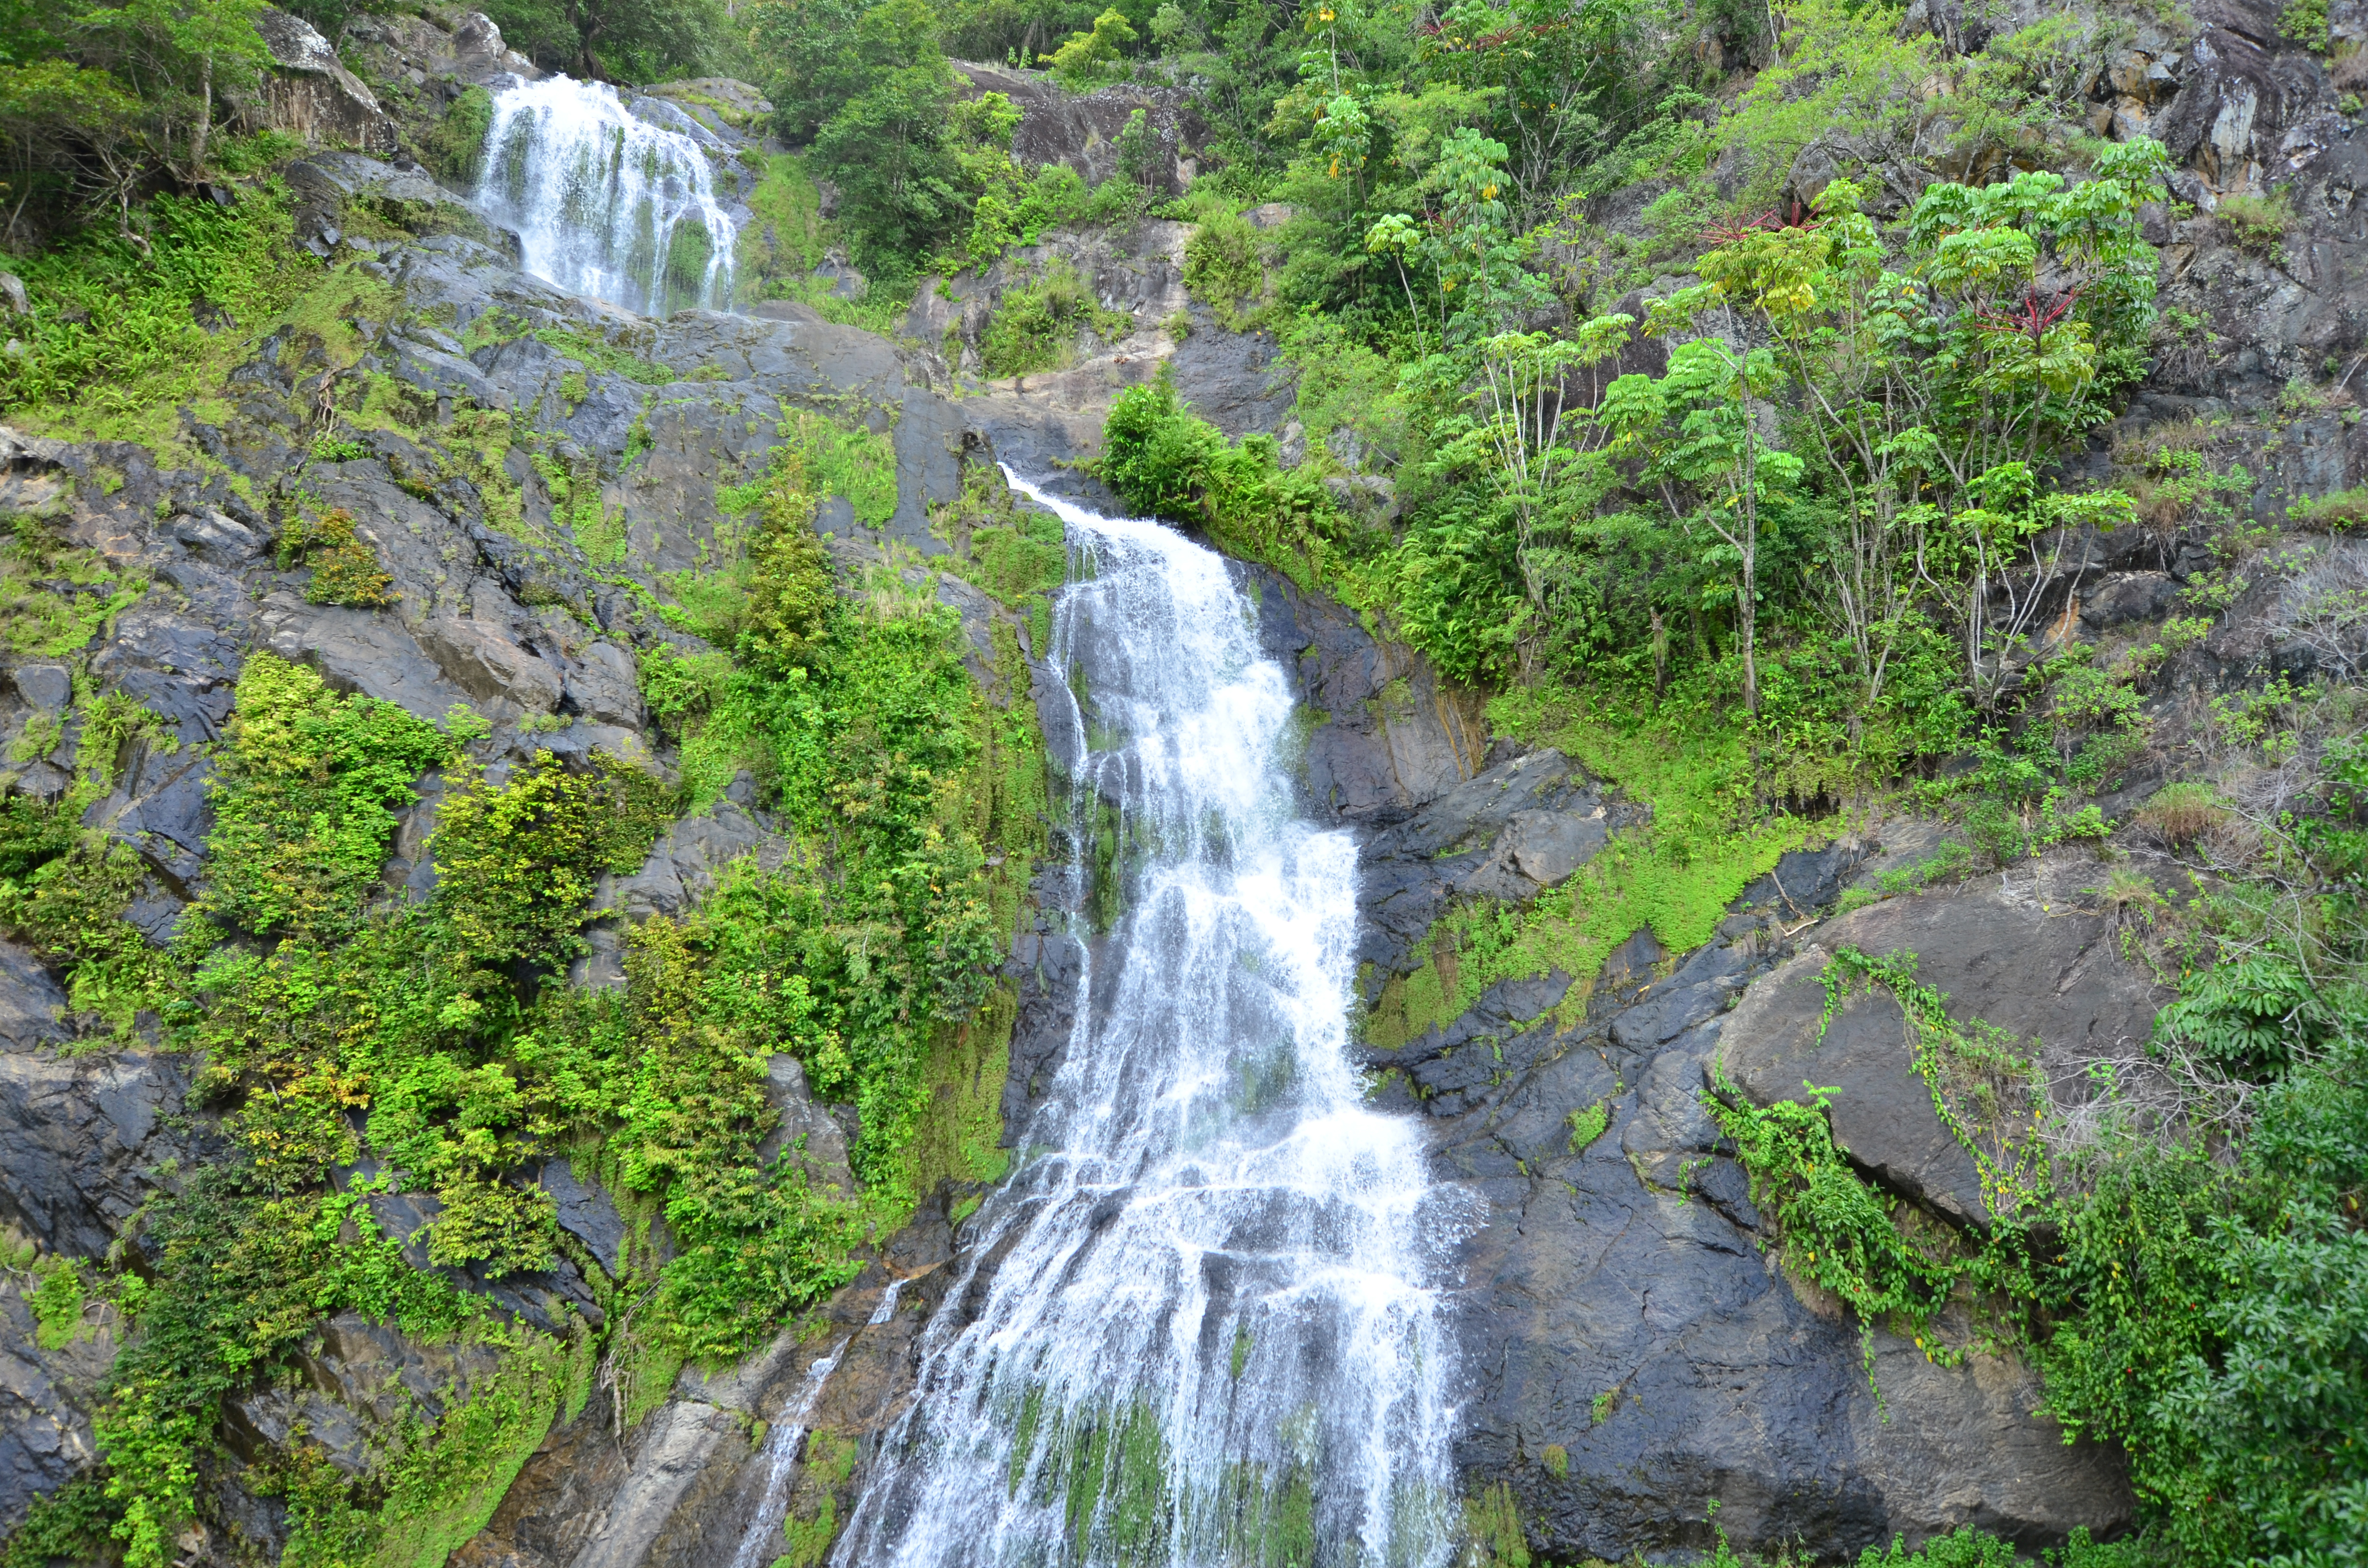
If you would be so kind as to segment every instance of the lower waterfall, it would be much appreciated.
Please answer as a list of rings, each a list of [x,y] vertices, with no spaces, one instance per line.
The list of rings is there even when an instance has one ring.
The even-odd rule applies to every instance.
[[[628,107],[610,85],[556,75],[496,90],[474,201],[483,213],[520,236],[523,270],[566,289],[653,316],[693,306],[729,308],[736,227],[716,197],[709,144],[722,155],[723,142],[670,103],[644,97]]]
[[[1048,744],[1067,766],[1071,884],[1081,940],[1107,923],[1079,984],[1067,1054],[1031,1124],[1013,1129],[1023,1163],[976,1221],[969,1267],[996,1260],[974,1318],[925,1329],[919,1388],[891,1431],[832,1561],[848,1568],[1082,1564],[1317,1564],[1435,1568],[1448,1557],[1458,1511],[1448,1448],[1452,1357],[1440,1301],[1445,1251],[1463,1229],[1459,1199],[1430,1183],[1414,1126],[1369,1109],[1345,1046],[1353,969],[1355,844],[1297,816],[1292,781],[1292,702],[1283,671],[1260,653],[1252,608],[1219,556],[1158,524],[1099,517],[1013,481],[1064,520],[1074,570],[1056,601],[1051,662],[1066,712],[1045,711]]]

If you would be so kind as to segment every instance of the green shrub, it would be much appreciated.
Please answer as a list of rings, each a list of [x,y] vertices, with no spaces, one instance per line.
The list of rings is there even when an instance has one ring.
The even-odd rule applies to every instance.
[[[359,537],[352,514],[340,506],[313,518],[299,518],[287,528],[280,546],[283,563],[298,559],[312,569],[304,596],[309,602],[369,608],[390,605],[392,575],[382,568],[375,549]]]
[[[1101,310],[1085,279],[1068,263],[1054,261],[1024,287],[1003,295],[980,338],[982,366],[987,375],[999,378],[1064,367],[1075,360],[1079,338],[1089,332],[1103,340],[1116,340],[1132,328],[1132,319],[1125,312]]]
[[[1209,305],[1227,330],[1244,331],[1251,324],[1249,312],[1264,290],[1264,271],[1258,232],[1240,215],[1220,210],[1204,218],[1187,241],[1183,279],[1191,296]]]
[[[1121,392],[1105,422],[1104,449],[1096,470],[1138,514],[1201,524],[1225,551],[1272,565],[1304,585],[1338,574],[1350,561],[1377,548],[1378,540],[1340,512],[1312,472],[1281,469],[1273,437],[1253,435],[1235,444],[1184,407],[1165,368],[1154,382]]]
[[[1065,86],[1080,91],[1088,89],[1111,73],[1122,57],[1125,49],[1136,41],[1137,32],[1123,14],[1113,8],[1096,17],[1090,31],[1073,34],[1052,54],[1040,57],[1039,62],[1048,66]]]
[[[416,801],[413,783],[423,771],[454,759],[451,739],[391,703],[333,692],[316,671],[257,652],[244,668],[217,764],[216,822],[207,847],[213,871],[199,910],[222,925],[258,935],[332,936],[350,929],[369,892],[376,886],[399,812]]]

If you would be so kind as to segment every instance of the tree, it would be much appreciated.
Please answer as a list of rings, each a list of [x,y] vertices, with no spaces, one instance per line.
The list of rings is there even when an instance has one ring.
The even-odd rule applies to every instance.
[[[1987,187],[1935,184],[1914,205],[1896,249],[1860,210],[1860,188],[1838,179],[1821,194],[1810,222],[1785,226],[1773,214],[1725,231],[1697,266],[1720,301],[1757,320],[1799,392],[1799,427],[1822,478],[1841,503],[1843,531],[1827,563],[1831,597],[1857,665],[1864,701],[1879,699],[1891,652],[1918,588],[1952,608],[1972,693],[1987,709],[2006,690],[2056,571],[2055,546],[2065,524],[2115,521],[2130,509],[2117,491],[2078,495],[2045,492],[2034,477],[2044,463],[2106,414],[2105,392],[2135,371],[2126,357],[2100,357],[2099,346],[2143,342],[2151,321],[2155,257],[2136,229],[2139,205],[2160,197],[2161,146],[2139,141],[2100,150],[2094,178],[2071,187],[2054,173],[2024,174]]]
[[[546,69],[560,70],[582,79],[647,83],[679,74],[702,74],[715,68],[727,51],[734,28],[723,0],[487,0],[484,12],[501,28],[507,40]]]
[[[1683,528],[1700,524],[1727,547],[1736,573],[1736,626],[1743,664],[1743,694],[1748,713],[1759,712],[1757,629],[1762,506],[1769,485],[1796,483],[1804,469],[1798,458],[1769,444],[1759,433],[1759,408],[1782,385],[1782,375],[1771,349],[1742,347],[1730,317],[1725,335],[1703,334],[1670,349],[1668,372],[1659,381],[1636,373],[1622,376],[1607,388],[1598,417],[1615,434],[1611,451],[1635,460],[1637,481],[1662,498],[1671,518]],[[1702,313],[1723,307],[1717,285],[1703,283],[1653,303],[1646,328],[1656,335],[1673,335],[1693,328]]]

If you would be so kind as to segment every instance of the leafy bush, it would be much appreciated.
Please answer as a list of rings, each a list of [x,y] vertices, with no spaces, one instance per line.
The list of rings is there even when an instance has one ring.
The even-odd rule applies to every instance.
[[[350,929],[364,898],[377,881],[397,821],[393,813],[417,800],[412,784],[422,771],[452,761],[455,747],[446,735],[391,703],[333,692],[315,670],[258,652],[243,669],[217,769],[214,828],[208,843],[214,870],[200,908],[211,919],[263,937],[294,933],[327,938]]]
[[[1137,30],[1121,12],[1110,8],[1096,17],[1089,31],[1072,34],[1053,54],[1040,57],[1039,62],[1047,65],[1063,85],[1079,92],[1096,85],[1116,67],[1126,49],[1137,40]]]
[[[1207,304],[1229,330],[1243,331],[1250,324],[1246,301],[1253,302],[1262,294],[1266,281],[1258,233],[1237,213],[1220,210],[1206,216],[1187,240],[1183,279],[1190,295]]]
[[[309,602],[370,608],[382,607],[393,601],[388,592],[393,575],[383,569],[374,548],[359,537],[352,514],[340,506],[313,518],[298,518],[284,533],[280,546],[283,563],[299,559],[312,569],[304,596]]]
[[[1074,360],[1079,337],[1089,332],[1108,341],[1122,336],[1133,324],[1125,312],[1099,309],[1087,283],[1070,265],[1056,260],[1025,287],[1003,295],[980,338],[983,368],[990,377],[1008,377],[1065,366]]]
[[[2281,1073],[2299,1056],[2321,1049],[2336,1033],[2342,1022],[2319,986],[2290,959],[2269,954],[2252,954],[2206,969],[2188,982],[2179,1000],[2163,1008],[2156,1019],[2154,1037],[2157,1044],[2184,1046],[2224,1070],[2250,1076]]]
[[[1140,514],[1204,525],[1222,549],[1272,565],[1304,585],[1371,551],[1379,542],[1340,512],[1313,473],[1281,469],[1273,438],[1253,435],[1235,444],[1184,407],[1164,369],[1156,381],[1121,392],[1104,425],[1104,449],[1097,472]]]

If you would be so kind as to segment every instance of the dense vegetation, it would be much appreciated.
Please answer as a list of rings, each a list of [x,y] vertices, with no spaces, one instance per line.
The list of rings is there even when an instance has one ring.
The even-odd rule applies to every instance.
[[[1639,925],[1684,949],[1832,802],[1887,800],[1951,817],[1962,843],[1897,890],[2079,843],[2113,854],[2102,798],[2155,746],[2189,771],[2138,814],[2192,875],[2176,888],[2100,865],[2124,945],[2180,989],[2144,1061],[2105,1063],[2077,1117],[2034,1085],[2021,1049],[1952,1017],[1910,967],[1844,955],[1828,982],[1899,999],[1941,1110],[1978,1160],[2003,1220],[1981,1237],[1901,1222],[1840,1156],[1821,1108],[1715,1104],[1795,1271],[1950,1358],[1935,1324],[1952,1293],[2044,1371],[2053,1416],[2130,1450],[2146,1533],[2063,1561],[2357,1564],[2368,1536],[2368,775],[2354,685],[2336,678],[2224,692],[2202,728],[2168,732],[2160,677],[2253,583],[2305,580],[2360,498],[2305,499],[2285,530],[2240,520],[2243,432],[2189,425],[2122,437],[2103,480],[2062,477],[2196,324],[2158,312],[2141,210],[2166,199],[2160,147],[2089,135],[2076,85],[2131,29],[2114,10],[2064,11],[1958,56],[1881,3],[1269,6],[1058,0],[501,0],[492,15],[542,63],[626,81],[729,70],[766,88],[783,140],[753,199],[782,251],[750,275],[793,297],[833,243],[871,273],[882,327],[927,273],[978,267],[1058,227],[1131,223],[1156,207],[1140,130],[1104,186],[1014,158],[1012,106],[966,95],[949,57],[1044,63],[1068,90],[1130,80],[1190,93],[1212,170],[1159,212],[1194,223],[1185,278],[1224,326],[1271,330],[1296,372],[1301,461],[1270,437],[1229,441],[1161,382],[1118,400],[1099,472],[1126,500],[1340,597],[1489,698],[1498,730],[1562,747],[1656,808],[1650,826],[1530,907],[1460,906],[1364,1025],[1374,1040],[1418,1033],[1505,976],[1592,968]],[[0,807],[0,926],[63,975],[77,1011],[128,1031],[146,1009],[202,1061],[234,1155],[143,1217],[154,1270],[38,1259],[41,1332],[70,1336],[86,1294],[134,1324],[101,1421],[104,1472],[40,1508],[10,1547],[11,1568],[102,1547],[160,1568],[209,1471],[218,1400],[280,1369],[322,1315],[347,1309],[501,1356],[499,1382],[414,1430],[363,1487],[301,1458],[278,1475],[302,1562],[440,1562],[549,1426],[604,1389],[622,1421],[657,1399],[683,1358],[727,1356],[848,1276],[854,1253],[939,1178],[992,1176],[995,1053],[1009,1011],[987,964],[1016,916],[1042,803],[1033,732],[964,672],[950,616],[893,570],[840,595],[810,526],[826,494],[883,517],[894,478],[868,435],[808,418],[722,504],[746,528],[733,558],[662,585],[669,620],[709,652],[653,651],[642,680],[680,767],[483,767],[472,714],[433,726],[257,653],[220,748],[214,879],[169,951],[130,929],[137,858],[79,829],[132,746],[166,744],[144,710],[78,690],[76,779],[62,802]],[[188,458],[182,420],[268,332],[292,326],[342,369],[385,292],[295,251],[268,171],[292,145],[236,131],[227,105],[264,70],[250,0],[0,8],[7,248],[34,301],[0,364],[0,415],[56,434],[137,439]],[[596,873],[632,868],[678,811],[709,807],[744,767],[794,836],[779,869],[745,868],[696,913],[635,928],[621,988],[570,987]],[[2069,531],[2135,528],[2210,538],[2216,557],[2152,641],[2102,651],[2060,633],[2049,592]],[[11,653],[70,657],[146,588],[28,520],[0,549],[0,608]],[[818,1184],[791,1149],[765,1160],[767,1061],[784,1052],[857,1120],[850,1190]],[[1023,615],[1061,575],[1058,542],[981,491],[957,511],[967,572]],[[1099,309],[1076,276],[1050,270],[1008,297],[985,339],[992,371],[1031,369]],[[605,1313],[549,1335],[503,1321],[456,1279],[511,1277],[567,1256]],[[564,1157],[613,1188],[638,1231],[620,1256],[575,1256],[533,1172]],[[291,517],[281,542],[331,603],[371,604],[384,576],[336,513]],[[432,896],[390,898],[381,869],[424,771],[439,779]],[[1970,1533],[1879,1563],[1991,1564],[2004,1547]],[[1519,1523],[1481,1500],[1474,1539],[1521,1562]],[[2338,585],[2305,608],[2338,642],[2361,611]],[[2293,221],[2265,199],[2227,212],[2244,244]],[[331,38],[373,0],[292,5]],[[2340,389],[2295,383],[2276,418],[2337,406]],[[1385,518],[1341,499],[1379,477],[1395,497]],[[1294,214],[1278,234],[1242,215],[1273,200]]]
[[[2166,199],[2161,148],[2089,136],[2070,87],[2125,24],[2067,14],[1958,58],[1876,7],[1811,5],[1678,17],[1649,5],[1541,7],[1161,8],[1109,21],[949,8],[939,36],[969,57],[1042,51],[1061,79],[1187,84],[1223,162],[1169,212],[1195,222],[1187,279],[1228,324],[1270,327],[1295,367],[1307,461],[1288,467],[1272,439],[1227,440],[1161,383],[1120,397],[1099,472],[1129,501],[1347,598],[1497,698],[1498,726],[1561,744],[1655,801],[1656,823],[1569,888],[1520,911],[1477,903],[1448,916],[1421,971],[1385,991],[1368,1037],[1402,1039],[1452,1016],[1495,979],[1555,966],[1582,975],[1639,923],[1679,949],[1705,938],[1725,901],[1808,829],[1786,808],[1900,792],[1958,821],[1964,843],[1922,875],[1940,879],[2110,834],[2098,801],[2157,743],[2157,677],[2254,576],[2295,570],[2318,546],[2235,527],[2226,498],[2251,483],[2214,431],[2181,428],[2120,447],[2110,483],[2055,479],[2186,324],[2160,316],[2140,209]],[[1909,971],[1838,971],[1835,984],[1884,985],[1924,1020],[1922,1064],[2009,1219],[1981,1238],[1908,1226],[1849,1168],[1818,1108],[1718,1108],[1781,1227],[1786,1264],[1950,1358],[1933,1315],[1953,1293],[1982,1304],[1983,1335],[2035,1360],[2065,1429],[2123,1443],[2149,1514],[2140,1554],[2201,1562],[2348,1562],[2368,1537],[2368,1455],[2344,1437],[2368,1409],[2367,1068],[2351,690],[2337,681],[2221,699],[2213,734],[2175,738],[2207,783],[2166,790],[2139,829],[2187,858],[2202,880],[2168,891],[2126,869],[2104,877],[2132,946],[2183,987],[2146,1062],[2100,1068],[2102,1094],[2075,1115],[2032,1089],[2021,1051],[1958,1024]],[[2063,542],[2080,530],[2149,527],[2213,534],[2222,556],[2156,640],[2103,655],[2049,624]],[[940,214],[906,206],[900,240],[982,262],[952,178]],[[794,62],[777,93],[790,134],[821,136],[863,85],[809,94]],[[1395,520],[1369,522],[1323,481],[1365,472],[1395,481]],[[1270,241],[1235,214],[1279,198],[1297,215]],[[1804,187],[1792,165],[1816,141],[1840,165]],[[2271,811],[2247,781],[2268,768],[2290,781]],[[1722,64],[1759,68],[1721,101]],[[2326,396],[2290,387],[2288,417]]]

